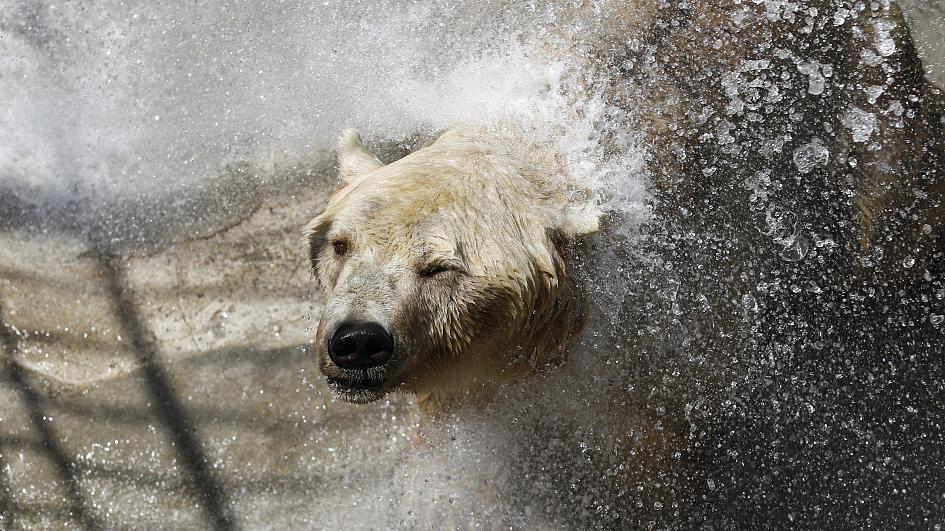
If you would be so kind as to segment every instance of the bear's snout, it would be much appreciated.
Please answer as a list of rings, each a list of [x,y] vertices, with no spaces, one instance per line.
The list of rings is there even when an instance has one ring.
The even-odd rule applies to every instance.
[[[366,369],[384,365],[391,359],[394,348],[393,337],[378,323],[369,322],[367,323],[345,323],[339,326],[328,341],[328,351],[330,359],[339,367],[343,369]]]

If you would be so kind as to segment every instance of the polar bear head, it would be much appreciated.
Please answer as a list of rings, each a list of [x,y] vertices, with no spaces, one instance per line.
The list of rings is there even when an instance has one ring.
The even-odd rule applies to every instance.
[[[315,275],[326,299],[316,333],[317,361],[333,392],[344,400],[361,403],[377,400],[390,391],[454,394],[501,382],[544,365],[558,357],[561,346],[583,323],[582,292],[569,274],[568,246],[577,237],[597,230],[598,216],[593,207],[575,206],[588,203],[587,193],[567,184],[562,163],[551,153],[526,142],[520,132],[463,128],[447,131],[432,144],[386,166],[367,150],[355,130],[344,131],[339,148],[339,167],[343,184],[322,212],[307,225],[305,234]]]

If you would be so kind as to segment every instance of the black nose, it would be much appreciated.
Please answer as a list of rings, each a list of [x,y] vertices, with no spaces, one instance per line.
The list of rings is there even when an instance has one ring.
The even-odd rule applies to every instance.
[[[390,360],[394,348],[393,339],[382,326],[376,323],[348,323],[340,326],[328,341],[328,350],[330,359],[338,366],[344,369],[365,369],[383,365]]]

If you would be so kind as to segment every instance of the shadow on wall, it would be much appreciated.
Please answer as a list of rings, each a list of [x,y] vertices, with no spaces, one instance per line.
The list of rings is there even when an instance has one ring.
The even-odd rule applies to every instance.
[[[169,378],[160,363],[158,354],[150,341],[130,295],[122,286],[123,272],[117,256],[96,248],[94,256],[103,271],[121,326],[121,330],[128,339],[144,374],[144,380],[153,405],[153,414],[160,422],[187,471],[196,501],[205,508],[205,517],[209,526],[219,529],[232,529],[233,523],[225,493],[211,471],[194,424],[173,390]],[[44,400],[29,381],[23,368],[17,360],[18,339],[12,328],[4,322],[0,311],[0,340],[7,356],[4,362],[7,381],[15,388],[29,412],[30,421],[41,439],[41,447],[55,467],[60,481],[65,487],[69,503],[69,514],[77,523],[88,529],[103,528],[102,524],[84,495],[76,475],[77,465],[62,446],[44,405]],[[5,481],[2,487],[3,514],[15,523],[16,504]]]
[[[5,194],[0,210],[0,332],[3,350],[0,420],[0,516],[11,525],[66,525],[67,520],[89,529],[114,526],[108,519],[114,508],[94,479],[105,477],[108,463],[76,456],[76,439],[92,440],[86,448],[108,444],[104,434],[93,431],[115,422],[124,441],[144,452],[154,445],[136,443],[121,426],[132,416],[147,429],[165,434],[159,452],[171,451],[169,471],[180,465],[181,475],[157,473],[155,491],[166,490],[169,483],[182,493],[176,503],[202,516],[206,526],[223,529],[235,527],[227,489],[218,477],[218,461],[208,458],[203,438],[190,410],[192,395],[185,398],[178,389],[191,387],[170,374],[164,366],[215,352],[264,353],[285,357],[278,349],[303,346],[311,307],[307,264],[301,254],[300,228],[311,214],[297,205],[319,205],[321,185],[315,191],[261,202],[255,188],[245,193],[240,217],[207,215],[216,226],[196,235],[178,227],[162,227],[163,234],[135,234],[140,228],[125,230],[122,239],[110,239],[109,220],[96,213],[84,216],[75,205],[62,211],[43,212],[44,206],[17,204],[14,196]],[[230,418],[271,429],[271,417],[260,422],[242,411],[210,416],[212,423]],[[122,383],[137,382],[139,393],[99,392],[96,400],[88,400],[88,393]],[[320,179],[318,166],[282,176],[283,181]],[[148,474],[132,467],[115,484],[140,482]],[[64,490],[64,497],[51,495],[56,483]],[[295,354],[288,356],[295,366],[304,366]],[[124,223],[134,226],[135,217],[123,216]],[[119,461],[117,470],[138,461]],[[138,514],[127,522],[143,523]]]

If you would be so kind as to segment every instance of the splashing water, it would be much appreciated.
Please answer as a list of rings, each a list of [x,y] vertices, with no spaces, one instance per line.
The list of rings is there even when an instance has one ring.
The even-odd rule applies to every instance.
[[[93,203],[117,199],[125,203],[156,201],[187,218],[198,214],[174,208],[176,196],[221,188],[235,166],[250,164],[253,180],[267,182],[277,170],[332,149],[337,133],[344,127],[360,127],[369,138],[404,138],[421,131],[429,133],[460,123],[494,124],[503,120],[528,125],[535,130],[551,129],[578,169],[595,168],[594,125],[603,111],[590,95],[579,107],[562,95],[562,84],[576,67],[523,44],[529,37],[522,28],[555,18],[554,11],[527,13],[498,1],[474,10],[445,3],[420,4],[394,1],[378,3],[325,2],[320,4],[289,3],[275,9],[228,4],[172,6],[111,4],[93,7],[80,2],[45,6],[15,2],[4,9],[0,25],[8,37],[0,41],[0,72],[7,81],[0,86],[0,126],[5,140],[0,147],[0,173],[4,190],[32,203]],[[639,156],[630,153],[622,165],[635,172]]]

